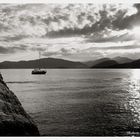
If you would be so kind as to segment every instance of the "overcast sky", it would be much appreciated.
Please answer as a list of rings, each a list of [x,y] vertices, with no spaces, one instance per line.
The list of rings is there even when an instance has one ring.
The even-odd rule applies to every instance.
[[[16,4],[0,4],[0,61],[5,61],[9,60],[12,61],[36,59],[38,58],[38,51],[41,51],[42,57],[51,57],[60,58],[78,61],[82,61],[93,60],[104,57],[126,56],[130,58],[140,58],[140,5],[130,4],[123,4],[24,4],[20,5]]]

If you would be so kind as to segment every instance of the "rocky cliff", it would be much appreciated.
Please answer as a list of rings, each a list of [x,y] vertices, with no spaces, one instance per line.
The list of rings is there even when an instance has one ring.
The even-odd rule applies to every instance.
[[[4,82],[2,77],[0,73],[0,136],[38,136],[39,134],[39,133],[38,129],[34,122],[28,114],[26,113],[18,99],[14,94],[7,86],[5,82]]]

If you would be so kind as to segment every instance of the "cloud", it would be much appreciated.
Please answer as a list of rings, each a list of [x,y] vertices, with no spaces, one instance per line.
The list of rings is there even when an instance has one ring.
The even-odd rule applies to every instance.
[[[57,29],[53,30],[47,33],[48,36],[53,37],[69,36],[76,35],[82,35],[80,34],[86,35],[95,34],[107,28],[109,29],[116,30],[120,30],[129,28],[129,26],[133,18],[137,13],[137,8],[131,5],[115,4],[108,4],[98,5],[89,4],[85,5],[72,5],[70,11],[71,9],[70,15],[67,15],[67,20],[63,20],[64,23],[62,25],[61,22],[55,22],[55,27],[59,27]]]
[[[9,54],[14,53],[18,51],[25,51],[27,47],[28,46],[22,45],[18,46],[20,47],[6,47],[0,46],[0,54]]]
[[[79,53],[78,52],[78,50],[74,48],[68,48],[70,49],[64,48],[60,48],[59,50],[55,51],[47,51],[42,54],[44,56],[50,57],[51,56],[67,56],[75,54]]]
[[[0,4],[0,43],[1,49],[0,53],[3,54],[23,52],[27,51],[32,52],[41,51],[44,57],[49,56],[66,58],[77,58],[98,57],[104,55],[104,51],[109,50],[113,50],[106,54],[112,53],[114,49],[115,50],[121,51],[121,49],[128,50],[132,48],[139,48],[134,42],[139,42],[139,39],[135,37],[132,31],[134,26],[140,25],[140,5],[138,4],[135,5],[131,4]]]
[[[102,31],[106,28],[117,29],[126,29],[130,22],[129,20],[137,13],[137,7],[132,5],[122,4],[66,4],[45,4],[13,5],[6,5],[6,4],[0,6],[1,9],[0,14],[0,24],[1,28],[0,29],[1,31],[5,31],[8,35],[13,37],[14,35],[15,39],[20,35],[27,37],[45,37],[43,36],[52,37],[57,37],[77,35],[86,34],[90,34],[96,32]],[[5,36],[7,35],[6,33]]]

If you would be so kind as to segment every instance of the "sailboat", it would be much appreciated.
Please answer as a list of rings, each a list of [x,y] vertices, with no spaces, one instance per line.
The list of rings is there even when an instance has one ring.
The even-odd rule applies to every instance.
[[[46,74],[47,71],[45,70],[41,70],[40,65],[40,60],[41,52],[39,52],[38,67],[39,68],[34,69],[32,72],[32,74]]]

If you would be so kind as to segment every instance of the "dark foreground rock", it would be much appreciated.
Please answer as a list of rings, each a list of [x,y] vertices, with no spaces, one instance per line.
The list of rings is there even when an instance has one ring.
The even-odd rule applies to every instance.
[[[39,132],[37,127],[34,122],[28,114],[26,113],[18,99],[14,94],[12,91],[10,91],[5,82],[4,82],[2,77],[0,73],[0,136],[39,136]]]

